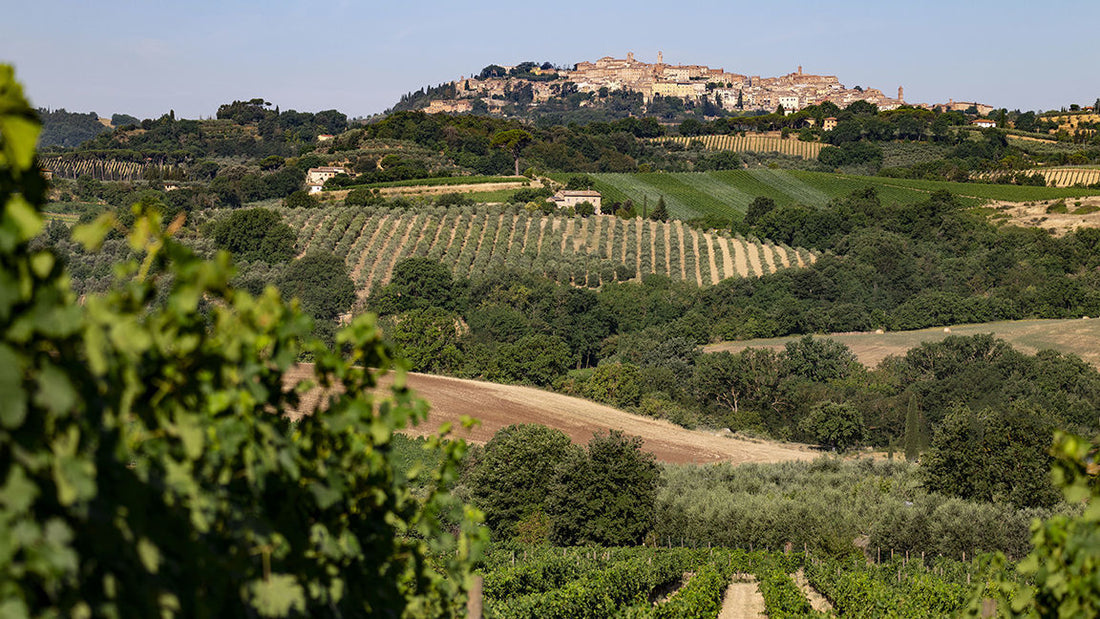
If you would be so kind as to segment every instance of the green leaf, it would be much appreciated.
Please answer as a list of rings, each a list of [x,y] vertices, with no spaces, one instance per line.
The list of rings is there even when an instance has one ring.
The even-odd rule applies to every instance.
[[[75,407],[78,397],[68,376],[60,369],[52,365],[47,365],[39,370],[38,377],[38,388],[34,398],[35,404],[43,407],[57,415],[71,410]]]
[[[289,615],[292,610],[299,612],[305,612],[305,600],[304,591],[293,575],[279,574],[273,574],[267,580],[254,582],[250,584],[252,603],[260,615],[267,617],[284,617]]]
[[[0,399],[0,423],[4,428],[13,429],[23,424],[27,410],[26,394],[22,384],[22,375],[23,367],[22,360],[10,347],[0,344],[0,393],[5,394]]]
[[[43,279],[47,277],[55,264],[55,258],[51,253],[45,252],[39,252],[31,257],[31,266],[32,270],[38,278]]]
[[[29,619],[29,612],[25,602],[21,599],[6,599],[0,603],[0,616],[10,619]]]
[[[5,207],[4,216],[5,228],[9,220],[13,223],[18,231],[16,238],[18,242],[26,241],[37,235],[43,229],[43,220],[34,207],[27,202],[22,196],[18,195],[10,197]]]
[[[180,415],[177,421],[176,426],[178,434],[183,446],[185,454],[188,458],[193,460],[197,459],[202,455],[204,443],[203,429],[199,426],[195,415],[191,414]]]
[[[0,492],[0,501],[11,511],[17,513],[24,512],[30,508],[38,494],[38,488],[26,475],[22,467],[18,465],[14,465],[9,473],[8,478]]]
[[[75,226],[72,231],[71,235],[74,242],[81,244],[86,250],[93,251],[98,249],[115,223],[115,219],[113,214],[103,214],[90,223]]]
[[[141,562],[148,572],[153,573],[158,573],[161,556],[160,552],[156,545],[147,538],[143,537],[137,542],[137,551]]]
[[[63,505],[70,505],[76,502],[92,498],[96,492],[96,486],[94,476],[94,465],[89,461],[68,455],[63,455],[55,458],[52,473],[58,492],[58,501]]]

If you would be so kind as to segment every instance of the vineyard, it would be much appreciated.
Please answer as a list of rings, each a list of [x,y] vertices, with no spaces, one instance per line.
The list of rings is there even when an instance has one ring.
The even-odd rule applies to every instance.
[[[851,557],[844,559],[821,559],[798,552],[789,553],[719,548],[607,548],[597,547],[553,548],[542,547],[523,550],[496,549],[489,552],[482,570],[484,616],[491,619],[636,617],[641,618],[713,618],[721,616],[751,616],[747,603],[754,599],[769,617],[823,617],[832,610],[842,616],[927,618],[957,615],[970,599],[972,588],[1004,568],[993,568],[985,558],[968,562],[939,557],[929,560],[899,556],[883,561]],[[734,595],[736,588],[748,588],[747,595]]]
[[[668,223],[637,219],[625,220],[610,215],[578,218],[532,215],[521,209],[482,206],[411,211],[404,209],[342,207],[327,209],[283,209],[284,220],[298,233],[298,251],[322,250],[344,259],[363,298],[376,286],[388,282],[393,266],[404,257],[425,256],[449,266],[456,276],[477,279],[506,268],[528,270],[580,286],[595,287],[611,281],[623,281],[654,273],[707,286],[732,276],[756,277],[784,268],[805,266],[817,259],[810,251],[711,232],[702,232],[675,221]]]
[[[52,173],[55,177],[73,179],[86,175],[101,181],[131,181],[143,179],[147,164],[125,161],[93,159],[76,159],[57,157],[48,157],[41,160],[41,166]]]
[[[1066,168],[1040,168],[1031,171],[1042,174],[1046,180],[1047,184],[1053,187],[1071,187],[1076,185],[1085,186],[1094,185],[1100,183],[1100,168],[1068,167]]]
[[[669,212],[674,218],[687,219],[712,215],[735,217],[744,212],[756,196],[770,197],[778,204],[799,203],[814,206],[825,206],[830,200],[845,197],[858,190],[868,187],[875,187],[883,204],[910,204],[925,201],[933,191],[946,190],[960,197],[965,204],[975,206],[987,200],[1017,202],[1097,195],[1100,191],[1077,188],[1063,188],[952,182],[846,175],[817,172],[755,168],[745,170],[679,173],[594,174],[595,189],[601,192],[605,201],[620,202],[631,200],[636,206],[653,208],[658,197],[663,197]]]
[[[760,153],[771,152],[800,157],[807,159],[816,159],[821,149],[826,145],[818,142],[806,142],[794,139],[785,139],[778,137],[755,135],[704,135],[702,136],[681,136],[658,138],[654,141],[680,144],[686,147],[693,142],[700,142],[706,150],[727,150],[741,152],[756,152]]]

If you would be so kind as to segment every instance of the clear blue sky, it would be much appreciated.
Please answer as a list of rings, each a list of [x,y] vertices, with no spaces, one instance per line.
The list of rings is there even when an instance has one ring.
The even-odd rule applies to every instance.
[[[1090,106],[1100,95],[1100,0],[1078,0],[1045,2],[968,0],[908,2],[803,1],[742,3],[723,0],[670,3],[638,2],[606,4],[591,1],[458,3],[429,0],[410,2],[199,0],[192,2],[47,0],[4,10],[0,23],[0,62],[13,63],[35,106],[153,118],[174,109],[179,118],[210,117],[221,103],[261,96],[285,109],[312,111],[336,108],[354,117],[385,111],[404,93],[479,71],[485,65],[547,60],[561,65],[634,52],[639,60],[654,62],[659,49],[668,63],[702,64],[757,76],[782,75],[802,65],[807,73],[834,74],[847,86],[876,87],[892,95],[901,84],[910,102],[977,101],[1011,109],[1054,109],[1074,103]]]

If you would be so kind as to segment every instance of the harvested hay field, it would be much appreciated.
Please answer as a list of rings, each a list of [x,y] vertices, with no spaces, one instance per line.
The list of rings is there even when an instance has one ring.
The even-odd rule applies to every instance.
[[[1056,319],[1044,320],[1007,321],[967,325],[951,325],[948,332],[942,327],[911,331],[876,333],[843,333],[824,336],[835,340],[849,347],[862,364],[873,368],[889,355],[901,355],[925,342],[939,341],[951,335],[970,336],[983,333],[991,333],[1021,351],[1030,354],[1046,349],[1075,354],[1100,369],[1100,319]],[[705,352],[729,351],[738,352],[748,347],[782,350],[786,343],[798,337],[784,337],[715,343],[704,348]]]
[[[431,404],[431,411],[426,422],[408,430],[413,435],[434,434],[442,423],[451,422],[456,430],[453,434],[474,443],[486,443],[500,428],[517,423],[537,423],[562,430],[578,445],[586,444],[595,433],[613,429],[643,438],[645,451],[652,452],[660,462],[701,464],[718,462],[747,463],[814,459],[819,453],[806,446],[744,439],[712,432],[689,430],[665,421],[632,414],[600,404],[534,388],[410,373],[407,385]],[[479,420],[480,424],[469,430],[461,429],[460,418],[467,415]],[[393,383],[390,373],[381,380],[383,388]],[[304,367],[291,382],[304,378],[308,372]]]
[[[1023,203],[995,202],[987,206],[993,210],[991,217],[992,222],[1000,222],[1023,227],[1039,227],[1047,230],[1056,236],[1062,236],[1069,232],[1082,228],[1100,228],[1100,196],[1057,200],[1049,200]]]

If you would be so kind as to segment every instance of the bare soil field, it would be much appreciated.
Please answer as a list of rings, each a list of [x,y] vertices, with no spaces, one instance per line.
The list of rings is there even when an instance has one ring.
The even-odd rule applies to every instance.
[[[1077,319],[1008,321],[967,325],[952,325],[946,329],[941,327],[912,331],[877,333],[839,333],[826,336],[848,346],[864,366],[873,367],[890,355],[903,355],[910,349],[918,346],[923,342],[939,341],[951,335],[969,336],[981,333],[989,333],[1008,342],[1016,349],[1032,354],[1044,348],[1077,355],[1100,369],[1100,319]],[[786,343],[798,337],[784,337],[715,343],[704,348],[706,352],[730,351],[737,352],[749,347],[782,350]]]
[[[385,197],[421,195],[440,195],[448,193],[460,193],[485,192],[524,188],[524,181],[508,182],[471,184],[407,186],[389,187],[378,188],[379,193]],[[325,200],[338,201],[345,200],[351,189],[326,191],[322,195]]]
[[[998,211],[994,216],[993,221],[1001,221],[1023,227],[1040,227],[1051,231],[1058,237],[1078,228],[1100,228],[1100,210],[1075,215],[1077,209],[1092,210],[1086,207],[1100,209],[1100,197],[1065,198],[1068,213],[1047,213],[1047,208],[1058,201],[1052,200],[1028,203],[996,202],[988,205]]]
[[[769,462],[814,459],[819,453],[804,445],[742,439],[726,434],[685,429],[669,422],[632,414],[600,404],[530,387],[507,385],[413,373],[408,375],[407,385],[431,404],[431,411],[426,422],[407,431],[414,435],[434,434],[443,423],[450,422],[455,429],[453,435],[474,443],[486,443],[500,428],[517,423],[538,423],[562,430],[577,444],[586,444],[595,433],[613,429],[643,438],[645,450],[654,454],[659,461],[668,463]],[[303,413],[316,407],[318,394],[310,394],[303,400]],[[308,366],[288,377],[288,384],[295,384],[309,374]],[[460,421],[464,415],[479,419],[479,424],[468,430],[462,428]],[[392,384],[393,374],[382,378],[382,388]],[[301,414],[292,410],[291,415]]]

